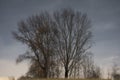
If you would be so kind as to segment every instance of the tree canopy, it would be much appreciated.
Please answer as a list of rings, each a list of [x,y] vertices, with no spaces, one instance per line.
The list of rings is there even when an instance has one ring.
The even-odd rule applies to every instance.
[[[18,57],[17,62],[20,62],[27,59],[30,60],[31,63],[36,64],[37,62],[37,66],[39,66],[41,70],[44,74],[43,77],[45,78],[49,77],[50,71],[50,69],[54,70],[56,68],[51,68],[54,66],[58,66],[58,63],[55,63],[59,61],[59,64],[64,67],[65,73],[65,78],[68,78],[70,74],[78,63],[82,63],[83,62],[84,54],[85,56],[87,51],[91,46],[91,37],[92,35],[91,30],[91,26],[90,21],[87,16],[86,14],[82,14],[81,12],[73,10],[73,9],[68,8],[66,9],[56,10],[51,14],[47,12],[40,13],[39,15],[34,15],[25,20],[20,21],[18,25],[18,31],[14,31],[13,34],[15,38],[16,39],[21,42],[28,46],[28,51]],[[32,70],[30,67],[30,71]]]

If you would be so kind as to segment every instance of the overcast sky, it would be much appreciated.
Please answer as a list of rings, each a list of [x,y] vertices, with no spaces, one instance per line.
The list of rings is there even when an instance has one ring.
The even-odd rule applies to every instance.
[[[25,19],[34,14],[38,14],[41,10],[46,10],[50,12],[62,8],[70,7],[83,13],[87,13],[88,16],[92,23],[93,40],[95,43],[91,49],[91,53],[92,51],[94,55],[94,59],[97,64],[103,67],[106,67],[110,65],[114,62],[120,64],[120,19],[120,0],[0,0],[0,76],[13,76],[18,77],[25,74],[28,68],[28,63],[26,62],[16,65],[15,61],[18,55],[24,53],[26,49],[25,45],[24,45],[21,43],[16,41],[13,37],[11,33],[12,31],[17,30],[17,23],[21,20]]]

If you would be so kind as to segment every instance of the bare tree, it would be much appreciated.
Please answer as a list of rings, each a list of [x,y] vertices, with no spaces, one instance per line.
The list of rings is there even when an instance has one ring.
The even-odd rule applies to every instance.
[[[112,67],[112,75],[111,75],[114,80],[119,80],[120,79],[120,75],[118,71],[119,71],[119,68],[117,64],[115,62]]]
[[[39,64],[36,62],[35,62],[31,63],[31,64],[27,73],[26,72],[26,77],[35,78],[44,78],[44,72],[41,68],[40,66],[39,68]]]
[[[52,57],[54,61],[52,61],[51,66],[48,73],[49,73],[49,77],[52,78],[59,78],[61,72],[60,68],[61,64],[58,63],[60,62],[57,56],[53,56],[55,57]]]
[[[112,70],[108,69],[107,72],[107,78],[108,80],[111,79],[111,72],[110,71]]]
[[[94,67],[91,78],[101,78],[101,70],[99,66],[94,65]]]
[[[69,77],[74,78],[80,78],[82,73],[82,67],[81,63],[77,63],[73,69],[71,69],[73,70],[69,72],[69,74],[70,72]]]
[[[72,71],[75,66],[78,62],[82,61],[82,59],[88,49],[90,48],[91,44],[90,45],[91,41],[90,42],[91,38],[91,32],[90,27],[91,29],[90,21],[88,19],[86,14],[82,14],[78,11],[75,11],[71,9],[63,9],[59,11],[56,11],[54,14],[54,20],[56,25],[57,31],[56,35],[56,39],[58,47],[56,49],[61,61],[64,67],[65,71],[65,78],[68,78],[69,76],[70,71]]]
[[[93,58],[93,54],[91,53],[88,54],[87,52],[87,55],[84,56],[84,59],[82,64],[83,70],[84,78],[90,78],[92,74],[92,73],[94,70],[94,64],[92,56]]]
[[[18,80],[28,80],[29,79],[30,80],[31,78],[27,76],[22,76],[17,79]]]
[[[38,63],[40,68],[44,71],[44,76],[45,78],[49,76],[48,75],[49,68],[51,65],[51,60],[54,55],[55,55],[54,50],[54,43],[55,45],[54,38],[54,32],[52,27],[54,26],[54,23],[53,23],[51,18],[49,14],[46,12],[42,13],[39,13],[41,14],[30,17],[26,20],[22,21],[18,24],[18,31],[14,32],[13,33],[13,34],[15,38],[16,39],[21,42],[28,46],[29,50],[30,51],[28,51],[24,54],[20,55],[17,60],[17,62],[21,62],[23,60],[27,59],[31,60],[32,63],[34,61]]]
[[[86,52],[91,46],[91,27],[90,22],[86,14],[82,14],[78,11],[75,11],[71,9],[64,9],[57,11],[53,12],[53,15],[50,15],[50,14],[46,12],[42,13],[39,15],[33,16],[26,20],[20,22],[19,25],[18,31],[13,33],[16,39],[21,42],[27,45],[29,49],[25,54],[19,56],[17,60],[17,62],[21,62],[22,60],[29,59],[29,60],[37,62],[42,70],[43,70],[45,79],[47,77],[51,66],[53,66],[52,64],[55,60],[59,60],[59,62],[61,62],[65,70],[65,78],[68,78],[70,74],[76,67],[77,63],[81,63]],[[55,55],[57,58],[58,59],[54,59]]]
[[[93,58],[93,54],[91,53],[86,53],[88,54],[84,56],[84,59],[82,64],[83,70],[84,78],[100,78],[101,76],[101,71],[100,67],[96,66],[98,65],[95,65]]]
[[[46,74],[44,72],[39,65],[38,62],[34,61],[33,61],[30,66],[28,72],[27,71],[26,76],[30,77],[31,78],[44,78],[44,74]],[[57,61],[57,59],[55,63],[55,61],[50,61],[50,66],[48,72],[48,77],[51,78],[58,78],[60,74],[60,71],[59,66]]]

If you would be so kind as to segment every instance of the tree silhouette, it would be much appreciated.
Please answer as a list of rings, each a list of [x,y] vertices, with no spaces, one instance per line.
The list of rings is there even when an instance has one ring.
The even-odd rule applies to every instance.
[[[85,56],[87,51],[91,46],[91,26],[90,21],[87,16],[86,14],[81,14],[81,12],[72,10],[73,9],[68,8],[66,9],[62,9],[58,11],[54,11],[53,14],[49,14],[48,12],[41,13],[38,15],[32,16],[30,17],[26,20],[20,22],[18,26],[18,31],[13,32],[14,37],[19,41],[27,45],[29,49],[26,53],[19,56],[17,60],[17,62],[21,62],[23,60],[28,59],[32,62],[37,62],[40,68],[43,72],[44,74],[44,78],[47,78],[49,74],[50,68],[51,70],[54,65],[53,63],[57,61],[59,61],[59,64],[64,67],[65,73],[65,78],[68,78],[70,74],[77,65],[78,63],[80,64],[83,60],[84,54]]]
[[[48,75],[49,67],[53,65],[51,65],[52,57],[55,55],[54,50],[54,43],[55,45],[54,38],[54,31],[52,30],[54,25],[54,24],[51,19],[50,15],[46,12],[43,13],[41,13],[41,14],[30,17],[26,20],[22,21],[18,24],[18,31],[14,32],[13,33],[13,34],[15,38],[16,39],[21,42],[27,45],[29,49],[29,51],[28,51],[24,54],[20,55],[17,60],[17,62],[21,62],[23,60],[27,59],[31,60],[32,63],[33,61],[38,63],[40,68],[43,70],[45,79]]]
[[[88,19],[86,14],[82,14],[78,11],[74,11],[74,10],[67,8],[69,9],[63,9],[55,12],[54,15],[55,22],[57,29],[56,40],[58,45],[57,50],[57,52],[64,67],[65,71],[65,78],[68,78],[70,73],[70,71],[72,71],[75,67],[77,63],[82,61],[83,57],[88,49],[91,47],[91,33],[90,29],[91,27],[89,19]]]

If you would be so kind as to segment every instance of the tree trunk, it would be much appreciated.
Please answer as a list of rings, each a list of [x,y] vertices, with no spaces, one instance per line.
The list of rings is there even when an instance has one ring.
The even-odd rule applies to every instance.
[[[47,78],[48,76],[47,69],[44,69],[44,78]]]
[[[47,67],[44,67],[43,70],[43,75],[44,73],[43,78],[48,78],[48,71]]]
[[[65,68],[65,78],[68,78],[68,68]]]

